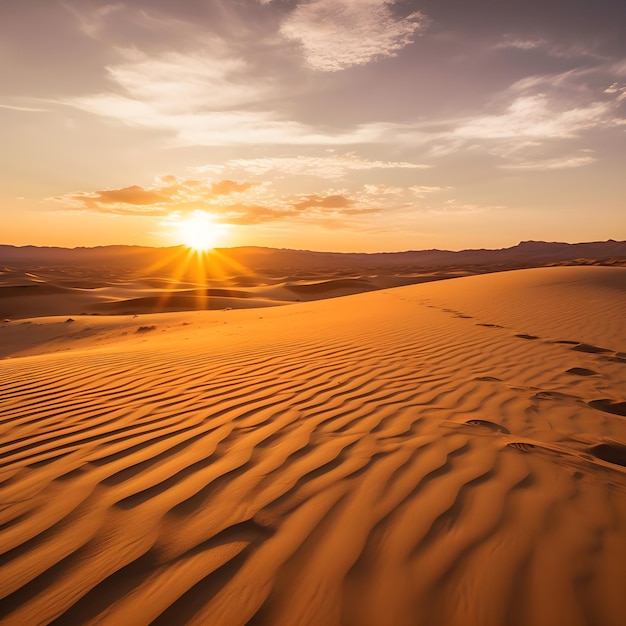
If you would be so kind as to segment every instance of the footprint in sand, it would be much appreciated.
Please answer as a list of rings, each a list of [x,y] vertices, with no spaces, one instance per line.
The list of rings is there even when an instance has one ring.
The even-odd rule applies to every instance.
[[[611,352],[611,350],[606,348],[599,347],[583,343],[579,343],[572,348],[573,351],[588,353],[595,354],[601,354]]]
[[[509,447],[518,450],[522,452],[527,453],[534,451],[538,447],[535,445],[530,443],[520,442],[511,442],[506,445]]]
[[[499,432],[505,434],[510,434],[510,431],[505,427],[501,425],[487,420],[476,419],[472,419],[465,422],[468,425],[483,427],[488,429],[494,432]]]
[[[539,391],[532,396],[533,399],[546,400],[572,400],[579,401],[582,399],[577,396],[556,391]]]
[[[614,402],[608,399],[599,399],[597,400],[589,401],[587,404],[593,408],[608,413],[612,414],[626,417],[626,401],[622,401]]]
[[[624,353],[618,353],[614,356],[610,357],[606,357],[606,360],[613,362],[624,363],[626,363],[626,356],[620,356]]]
[[[142,333],[149,332],[156,329],[156,325],[152,325],[148,326],[140,326],[136,329],[135,333]]]
[[[626,446],[618,443],[610,442],[612,443],[606,443],[598,444],[590,448],[589,451],[595,457],[608,462],[625,467],[626,467]]]
[[[598,375],[598,372],[593,371],[593,370],[581,367],[574,367],[569,369],[564,372],[571,375],[582,376],[589,376]]]
[[[613,362],[626,363],[626,353],[612,350],[608,348],[599,347],[593,345],[571,340],[557,340],[550,343],[574,346],[570,349],[574,351],[591,354],[596,354],[607,355],[612,352],[612,356],[604,356],[604,359]]]

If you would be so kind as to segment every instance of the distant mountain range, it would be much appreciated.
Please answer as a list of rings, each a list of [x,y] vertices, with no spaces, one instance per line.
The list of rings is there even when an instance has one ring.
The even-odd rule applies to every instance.
[[[534,241],[524,241],[513,247],[501,249],[475,249],[452,251],[434,249],[417,251],[374,253],[336,253],[254,247],[221,248],[206,254],[218,258],[227,263],[240,264],[252,270],[313,270],[317,269],[382,268],[485,266],[529,267],[554,263],[572,262],[585,259],[595,261],[626,260],[626,241],[609,240],[601,242],[569,243]],[[157,266],[164,269],[174,267],[189,255],[189,250],[182,246],[166,248],[155,248],[135,246],[108,246],[88,248],[71,248],[0,245],[0,265],[11,266],[60,266],[145,268]]]

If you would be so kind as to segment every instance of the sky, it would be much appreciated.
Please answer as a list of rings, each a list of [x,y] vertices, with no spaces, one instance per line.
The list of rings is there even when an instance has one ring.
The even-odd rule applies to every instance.
[[[626,239],[626,3],[615,0],[221,0],[129,0],[115,3],[92,0],[0,0],[0,244],[78,247],[117,244],[167,246],[179,244],[190,219],[205,216],[220,246],[249,245],[335,251],[383,251],[509,247],[522,240],[579,241]]]

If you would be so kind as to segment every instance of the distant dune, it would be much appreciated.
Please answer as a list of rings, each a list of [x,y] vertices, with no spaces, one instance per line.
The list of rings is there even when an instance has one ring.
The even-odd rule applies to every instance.
[[[217,293],[208,296],[249,301],[272,289],[306,298],[353,289],[372,292],[266,308],[18,319],[0,324],[0,504],[0,622],[4,625],[45,624],[403,626],[499,626],[622,625],[626,612],[625,577],[626,520],[626,267],[550,267],[502,272],[382,289],[379,277],[309,279],[243,284],[258,296]],[[112,285],[98,287],[101,306],[121,307]],[[40,298],[71,298],[83,287],[68,287],[66,292],[41,293]],[[17,290],[8,299],[31,297]]]
[[[525,242],[511,248],[499,250],[468,250],[457,252],[435,250],[369,254],[349,254],[255,248],[219,249],[199,256],[182,247],[168,248],[149,248],[122,246],[74,249],[0,246],[0,319],[19,319],[52,315],[107,314],[139,314],[188,310],[213,310],[221,308],[254,308],[336,297],[392,287],[497,271],[560,264],[626,266],[626,242],[610,241],[577,244]]]

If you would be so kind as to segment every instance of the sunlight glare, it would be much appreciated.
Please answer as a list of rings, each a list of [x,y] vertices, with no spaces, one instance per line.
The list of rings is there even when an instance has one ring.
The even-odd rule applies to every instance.
[[[177,235],[181,243],[197,251],[206,251],[215,247],[225,235],[227,231],[226,225],[215,222],[213,216],[200,210],[196,210],[185,218],[176,222]]]

